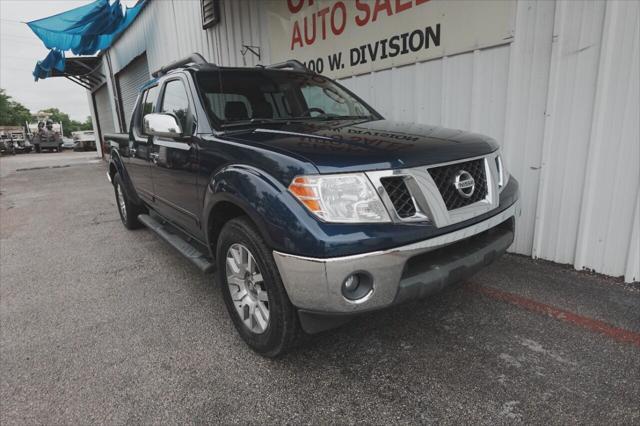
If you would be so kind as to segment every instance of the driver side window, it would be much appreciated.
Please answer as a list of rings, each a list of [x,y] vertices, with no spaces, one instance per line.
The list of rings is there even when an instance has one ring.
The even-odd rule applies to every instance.
[[[158,86],[153,86],[145,91],[142,95],[142,99],[141,110],[139,117],[139,133],[144,135],[144,116],[154,112],[157,101],[158,95]]]
[[[162,103],[161,112],[171,114],[175,116],[180,124],[183,131],[189,133],[187,126],[187,121],[189,109],[189,103],[186,90],[182,81],[180,80],[172,80],[166,83]]]

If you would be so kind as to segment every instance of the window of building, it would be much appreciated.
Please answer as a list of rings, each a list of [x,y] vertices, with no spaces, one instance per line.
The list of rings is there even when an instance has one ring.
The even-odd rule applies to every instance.
[[[209,28],[217,24],[220,20],[220,11],[219,0],[201,0],[202,18],[202,23],[203,29]]]

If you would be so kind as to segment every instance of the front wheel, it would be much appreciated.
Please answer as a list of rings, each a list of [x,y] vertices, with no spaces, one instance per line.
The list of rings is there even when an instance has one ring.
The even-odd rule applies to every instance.
[[[218,280],[227,309],[237,330],[243,339],[253,350],[266,357],[276,357],[283,354],[293,346],[300,333],[300,328],[296,312],[287,295],[281,280],[270,249],[256,229],[252,222],[245,217],[230,220],[223,228],[219,236],[216,253]]]
[[[119,173],[114,176],[113,182],[118,212],[125,227],[130,230],[139,228],[143,225],[138,221],[137,216],[142,212],[140,208],[131,201],[124,190],[122,179]]]

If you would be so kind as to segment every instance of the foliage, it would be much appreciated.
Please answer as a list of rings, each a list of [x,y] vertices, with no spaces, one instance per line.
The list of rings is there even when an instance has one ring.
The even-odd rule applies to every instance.
[[[28,108],[27,108],[18,102],[12,100],[10,96],[6,94],[4,89],[0,89],[0,125],[12,125],[16,126],[20,125],[24,126],[25,122],[31,121],[32,116]]]
[[[34,118],[29,109],[18,102],[12,100],[11,96],[7,95],[4,89],[0,89],[0,125],[8,125],[23,126],[27,122],[33,122]],[[61,111],[57,108],[48,108],[43,111],[51,113],[50,119],[57,123],[58,122],[62,123],[64,136],[71,136],[71,132],[82,130],[92,130],[93,127],[90,115],[84,122],[70,119],[69,115]]]

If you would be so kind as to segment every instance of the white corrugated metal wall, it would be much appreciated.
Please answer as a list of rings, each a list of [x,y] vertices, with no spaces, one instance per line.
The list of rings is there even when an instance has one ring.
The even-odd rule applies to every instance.
[[[141,13],[136,20],[109,50],[115,74],[133,59],[146,51],[149,68],[152,72],[171,61],[188,55],[194,52],[199,52],[209,61],[220,64],[238,66],[251,66],[261,63],[268,63],[268,52],[262,41],[267,39],[265,14],[262,10],[265,6],[265,2],[256,0],[220,1],[220,24],[206,30],[202,29],[200,0],[153,0]],[[241,53],[242,45],[261,46],[262,60],[249,53],[243,57]]]
[[[640,16],[638,1],[521,1],[517,3],[514,40],[509,44],[344,79],[344,83],[391,119],[435,124],[485,133],[501,141],[510,170],[520,181],[523,207],[513,251],[593,270],[615,276],[625,275],[627,281],[640,280],[640,140],[638,127],[640,96],[638,63]],[[200,0],[153,0],[110,50],[114,74],[146,50],[150,70],[195,51],[221,65],[252,65],[269,62],[269,41],[264,0],[221,0],[221,22],[211,29],[201,30]],[[262,55],[261,61],[251,54],[241,56],[242,45],[260,46]]]
[[[135,107],[138,91],[151,77],[148,67],[146,56],[143,54],[132,61],[125,67],[117,73],[115,77],[118,95],[120,100],[121,114],[124,119],[123,126],[124,131],[128,131],[130,123],[129,121]]]

